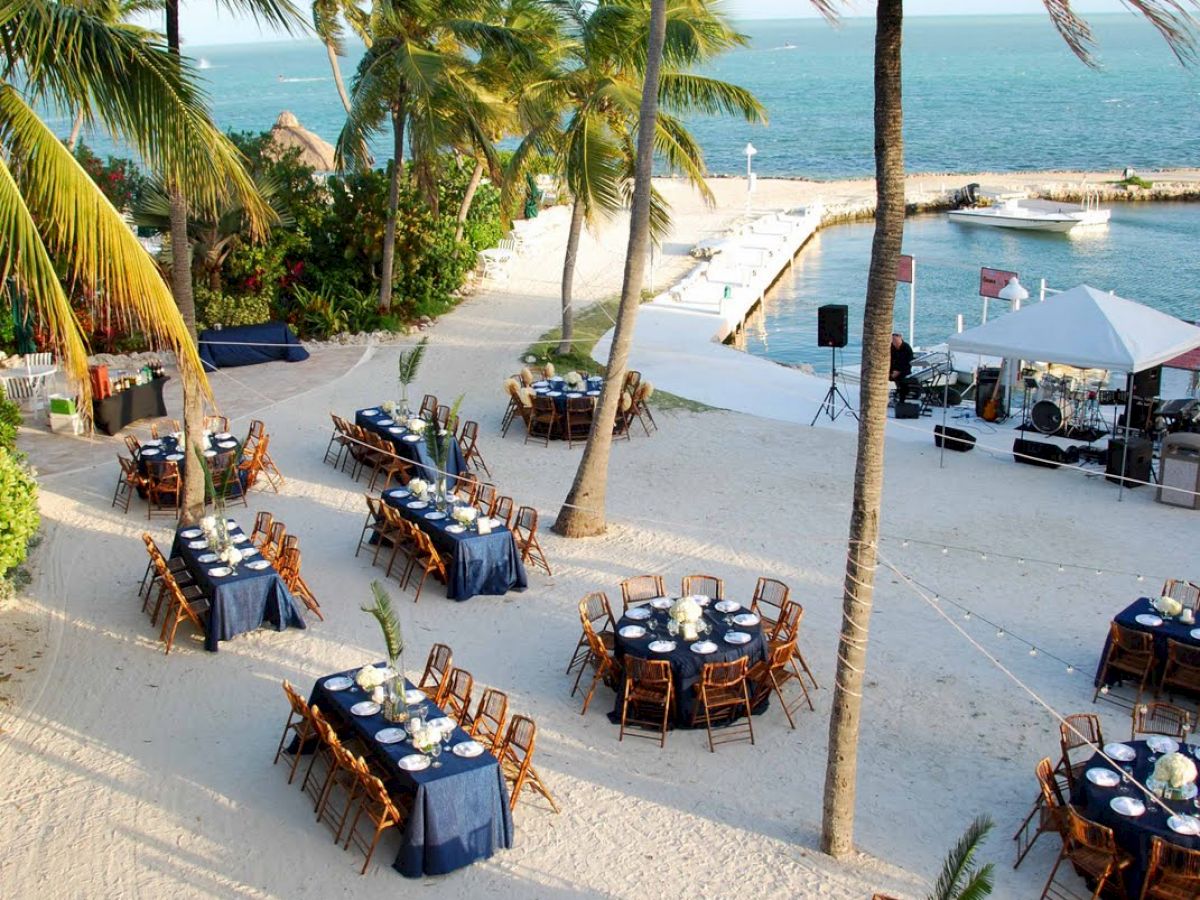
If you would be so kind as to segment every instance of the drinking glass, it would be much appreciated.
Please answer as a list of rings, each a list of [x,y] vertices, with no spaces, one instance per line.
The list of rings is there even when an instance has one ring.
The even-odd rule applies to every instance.
[[[433,768],[438,768],[444,765],[440,762],[439,757],[442,751],[442,746],[441,742],[435,740],[430,746],[428,751],[433,760],[432,765]]]

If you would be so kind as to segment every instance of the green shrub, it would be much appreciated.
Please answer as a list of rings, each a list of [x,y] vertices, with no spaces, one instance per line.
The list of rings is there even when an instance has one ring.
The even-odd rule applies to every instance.
[[[37,484],[31,474],[22,464],[17,454],[7,449],[0,449],[0,577],[4,577],[25,560],[30,542],[38,530],[40,522],[37,506]]]
[[[7,399],[4,387],[0,383],[0,450],[11,451],[15,450],[17,430],[23,420],[18,404]]]
[[[255,324],[268,321],[271,316],[271,304],[269,294],[265,292],[236,296],[212,290],[197,283],[194,287],[197,327],[201,329],[209,328],[216,324],[227,326],[235,326]]]

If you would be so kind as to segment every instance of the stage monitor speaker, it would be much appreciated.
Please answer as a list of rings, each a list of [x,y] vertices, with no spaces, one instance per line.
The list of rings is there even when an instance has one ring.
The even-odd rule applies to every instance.
[[[921,404],[909,402],[896,402],[893,416],[897,419],[918,419],[920,416]]]
[[[974,448],[976,441],[975,435],[963,430],[947,426],[937,425],[934,429],[935,446],[941,448],[944,442],[946,449],[961,452],[967,452]]]
[[[1137,437],[1113,438],[1109,440],[1106,473],[1107,480],[1114,483],[1123,483],[1125,487],[1138,487],[1140,482],[1148,483],[1151,479],[1153,444],[1149,439]]]
[[[822,347],[831,347],[838,348],[845,347],[848,342],[848,306],[844,304],[827,304],[818,307],[818,345]]]
[[[1014,460],[1018,463],[1051,468],[1055,468],[1068,461],[1064,452],[1058,445],[1050,443],[1018,438],[1014,441],[1013,451]]]
[[[985,408],[995,392],[1002,371],[997,367],[980,367],[976,373],[976,386],[975,399],[976,415],[982,418]],[[1006,398],[1005,386],[1001,384],[996,394],[998,410],[1004,418],[1009,413]]]
[[[1135,398],[1141,398],[1151,400],[1159,396],[1161,389],[1162,365],[1133,374],[1133,391]]]

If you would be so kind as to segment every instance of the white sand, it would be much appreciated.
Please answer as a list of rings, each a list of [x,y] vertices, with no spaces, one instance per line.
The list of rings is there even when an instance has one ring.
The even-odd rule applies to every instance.
[[[536,800],[517,809],[517,846],[480,865],[421,884],[425,896],[714,896],[749,890],[764,896],[863,898],[875,890],[922,897],[945,852],[973,816],[987,811],[998,824],[982,858],[997,862],[997,897],[1035,897],[1058,848],[1045,838],[1014,873],[1009,837],[1034,797],[1033,766],[1042,755],[1057,756],[1057,728],[1050,716],[883,567],[879,570],[861,748],[856,859],[838,863],[817,852],[827,729],[854,448],[853,434],[725,412],[659,414],[660,433],[613,448],[608,536],[574,543],[543,535],[555,577],[532,572],[528,592],[455,604],[429,589],[420,604],[401,603],[414,670],[433,641],[448,642],[479,683],[499,686],[540,725],[538,765],[565,811],[557,817]],[[270,762],[285,715],[281,678],[308,690],[317,676],[379,658],[382,646],[374,621],[357,610],[376,571],[352,553],[363,515],[362,485],[322,464],[330,408],[344,414],[390,395],[396,350],[323,349],[308,363],[235,370],[213,381],[240,432],[252,411],[269,423],[273,454],[290,480],[283,495],[255,494],[241,521],[269,508],[300,535],[306,573],[328,616],[307,631],[261,632],[224,644],[216,656],[187,639],[164,659],[134,593],[146,559],[139,543],[144,505],[124,516],[109,509],[117,443],[22,435],[24,444],[50,473],[43,480],[44,542],[33,556],[34,582],[0,617],[0,709],[0,894],[13,898],[129,896],[394,897],[415,888],[388,867],[397,842],[385,839],[376,869],[361,879],[354,856],[333,847],[305,797]],[[1165,576],[1195,576],[1196,519],[1191,513],[1156,504],[1146,488],[1124,495],[1102,479],[1002,463],[979,454],[949,454],[942,469],[932,445],[897,440],[888,450],[883,555],[903,571],[1039,644],[1039,656],[973,618],[955,621],[1059,711],[1099,710],[1109,736],[1124,736],[1127,716],[1112,704],[1091,705],[1091,675],[1111,615]],[[584,718],[561,670],[578,634],[575,601],[599,587],[619,604],[619,579],[643,571],[723,575],[730,596],[746,599],[758,574],[779,576],[805,606],[803,646],[823,685],[793,733],[777,709],[756,720],[758,746],[730,745],[709,754],[700,733],[672,732],[665,750],[645,741],[617,743],[604,688]],[[448,398],[465,391],[464,412],[481,423],[484,451],[500,489],[540,509],[547,530],[582,452],[500,439],[501,383],[522,347],[555,322],[564,228],[562,213],[544,246],[524,259],[508,286],[481,293],[437,324],[418,388]],[[618,289],[626,226],[617,220],[583,245],[578,295],[608,297]],[[683,267],[686,248],[727,221],[668,184],[677,213],[668,266]],[[862,198],[868,183],[761,182],[756,204],[782,206],[813,196]],[[902,536],[987,550],[982,555],[900,542]],[[726,209],[740,207],[739,184],[715,183]],[[1061,572],[1035,558],[1085,565]],[[152,530],[162,543],[170,530],[157,519]],[[1072,675],[1047,652],[1077,664]]]

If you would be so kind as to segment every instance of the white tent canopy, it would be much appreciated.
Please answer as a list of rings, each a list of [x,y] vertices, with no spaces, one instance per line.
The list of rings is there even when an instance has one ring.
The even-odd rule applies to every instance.
[[[1058,363],[1077,367],[1105,369],[1133,373],[1154,367],[1200,345],[1200,328],[1138,303],[1082,284],[1047,299],[950,337],[948,343],[951,351]]]

